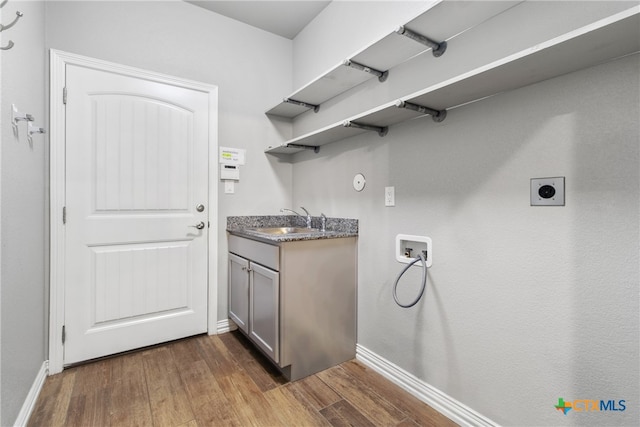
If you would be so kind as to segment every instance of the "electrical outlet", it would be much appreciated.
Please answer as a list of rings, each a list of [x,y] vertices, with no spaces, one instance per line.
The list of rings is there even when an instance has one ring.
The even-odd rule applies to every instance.
[[[395,190],[393,186],[389,186],[391,187],[385,187],[385,206],[395,206]]]

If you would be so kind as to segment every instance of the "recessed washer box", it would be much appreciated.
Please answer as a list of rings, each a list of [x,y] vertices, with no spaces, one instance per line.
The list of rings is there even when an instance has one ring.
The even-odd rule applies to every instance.
[[[531,179],[530,190],[530,200],[531,206],[565,206],[565,177],[551,177],[549,178],[535,178]]]

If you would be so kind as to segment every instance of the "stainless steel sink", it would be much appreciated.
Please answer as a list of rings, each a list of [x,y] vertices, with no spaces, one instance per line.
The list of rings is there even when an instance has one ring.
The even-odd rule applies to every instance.
[[[299,227],[276,227],[272,228],[253,228],[248,230],[265,234],[274,235],[302,234],[319,233],[320,231],[319,229]]]

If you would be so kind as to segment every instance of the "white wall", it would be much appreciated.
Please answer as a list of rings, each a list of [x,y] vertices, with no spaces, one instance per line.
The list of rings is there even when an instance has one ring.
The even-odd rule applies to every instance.
[[[219,191],[219,290],[218,317],[225,320],[227,316],[226,268],[226,217],[230,215],[247,215],[277,213],[280,206],[290,206],[291,182],[291,165],[263,154],[265,148],[288,137],[290,133],[290,126],[279,128],[267,119],[264,113],[281,94],[291,92],[291,41],[249,26],[181,1],[99,2],[64,2],[48,1],[47,6],[47,47],[217,85],[219,89],[219,145],[247,149],[247,164],[241,168],[241,179],[234,195],[225,195],[221,184]]]
[[[1,193],[0,203],[1,265],[1,325],[0,340],[1,352],[0,381],[1,425],[12,425],[46,356],[46,327],[45,308],[47,291],[46,232],[46,161],[48,148],[46,136],[34,135],[32,147],[28,144],[26,123],[20,123],[18,138],[13,133],[10,118],[11,104],[15,104],[21,111],[34,115],[37,125],[46,127],[45,98],[44,4],[40,2],[23,2],[11,1],[4,6],[2,23],[6,25],[14,19],[17,9],[25,14],[16,25],[2,33],[2,46],[12,39],[16,45],[11,50],[2,51],[1,104],[2,123],[0,148],[2,161],[0,169]]]
[[[371,133],[323,146],[319,154],[304,152],[294,156],[293,203],[334,216],[354,217],[360,219],[359,260],[358,342],[489,418],[503,425],[635,425],[638,419],[639,383],[638,313],[639,275],[639,137],[640,95],[638,85],[640,61],[637,55],[499,95],[452,111],[441,125],[424,118],[392,127],[385,139]],[[395,306],[390,289],[401,267],[393,256],[394,237],[398,232],[432,237],[434,262],[424,300],[411,310]],[[566,207],[529,207],[529,179],[550,176],[566,176]],[[628,410],[618,413],[575,413],[565,416],[553,408],[559,399],[626,399]],[[308,27],[294,42],[296,52],[332,52],[322,35],[332,31],[330,15],[339,9],[332,4],[323,11],[326,26]],[[343,114],[357,102],[358,87],[343,98],[346,110],[337,100],[332,112],[324,108],[312,119],[304,118],[301,127],[336,118],[319,117]],[[351,188],[352,177],[360,171],[368,178],[364,192],[358,193]],[[383,188],[395,185],[396,207],[384,207]],[[416,291],[419,271],[402,279],[408,293]],[[402,94],[374,92],[371,99]],[[328,54],[324,65],[338,62]],[[317,65],[316,76],[329,67]],[[419,85],[415,77],[405,85]],[[579,11],[591,8],[580,2]],[[367,31],[365,25],[350,31]]]

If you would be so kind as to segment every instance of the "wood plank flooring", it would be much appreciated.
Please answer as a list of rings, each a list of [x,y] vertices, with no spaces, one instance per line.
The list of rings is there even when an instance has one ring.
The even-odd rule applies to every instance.
[[[238,332],[213,336],[198,336],[143,350],[74,367],[47,378],[28,424],[29,427],[82,426],[176,426],[189,427],[224,426],[456,426],[453,422],[362,364],[353,360],[298,381],[288,383],[273,366]]]

